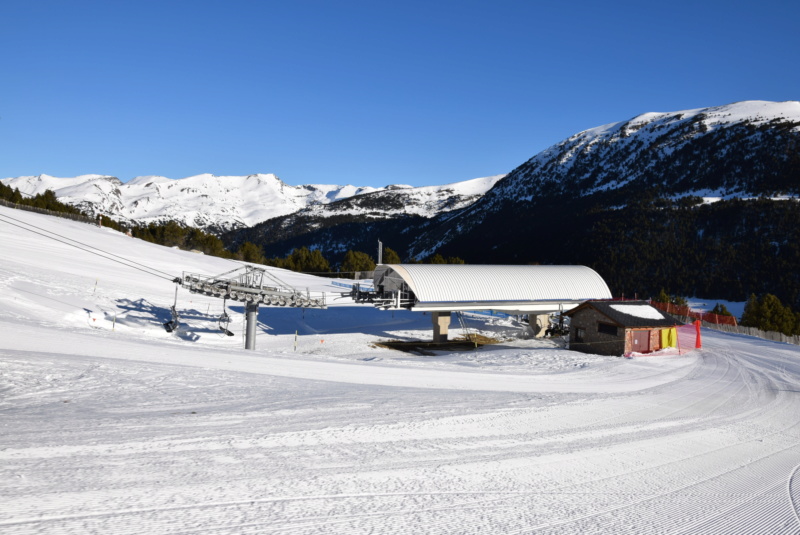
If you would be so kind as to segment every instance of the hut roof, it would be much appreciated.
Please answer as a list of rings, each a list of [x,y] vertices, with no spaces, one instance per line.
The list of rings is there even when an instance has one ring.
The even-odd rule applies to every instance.
[[[580,311],[590,307],[598,311],[619,326],[629,328],[666,327],[682,325],[680,321],[653,307],[645,301],[587,301],[565,314],[571,317]]]

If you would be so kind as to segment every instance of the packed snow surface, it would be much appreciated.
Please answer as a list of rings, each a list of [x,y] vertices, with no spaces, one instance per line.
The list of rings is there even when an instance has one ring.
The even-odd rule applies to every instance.
[[[408,354],[372,346],[385,339],[420,339],[430,337],[430,317],[416,313],[384,312],[340,298],[331,280],[276,270],[274,274],[299,288],[328,296],[328,310],[261,308],[256,351],[242,350],[242,307],[228,306],[234,338],[220,335],[221,300],[177,291],[177,308],[185,325],[174,335],[161,328],[176,297],[171,278],[185,271],[218,274],[237,267],[230,261],[157,246],[85,224],[0,208],[0,512],[2,534],[265,533],[319,534],[386,533],[462,534],[467,533],[800,533],[800,347],[704,330],[704,349],[684,355],[665,354],[629,359],[572,353],[554,342],[521,339],[522,328],[510,318],[473,314],[466,319],[471,330],[503,340],[475,351]]]

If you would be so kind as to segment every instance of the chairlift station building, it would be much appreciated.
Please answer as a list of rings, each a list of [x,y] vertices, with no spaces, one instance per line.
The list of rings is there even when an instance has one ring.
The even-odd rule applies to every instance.
[[[373,287],[363,290],[357,283],[350,294],[356,302],[367,302],[382,310],[398,309],[431,312],[434,342],[447,341],[451,312],[472,311],[494,311],[517,315],[528,314],[531,326],[543,333],[548,325],[548,314],[571,309],[590,299],[611,299],[611,293],[603,279],[591,268],[579,266],[452,265],[444,264],[393,264],[377,266],[373,278]],[[195,293],[202,293],[245,303],[247,322],[246,349],[255,349],[258,305],[326,308],[325,298],[316,298],[284,283],[265,269],[246,266],[214,277],[187,273],[173,281]],[[177,327],[179,319],[173,306],[173,321],[167,323]]]
[[[378,265],[373,276],[374,290],[362,291],[357,285],[352,292],[356,302],[369,302],[379,309],[408,309],[414,311],[431,312],[434,332],[434,342],[446,341],[451,312],[466,311],[494,311],[512,314],[528,314],[532,326],[538,324],[542,332],[547,326],[547,314],[571,309],[590,299],[611,299],[611,293],[604,280],[593,270],[584,266],[551,266],[412,264]]]

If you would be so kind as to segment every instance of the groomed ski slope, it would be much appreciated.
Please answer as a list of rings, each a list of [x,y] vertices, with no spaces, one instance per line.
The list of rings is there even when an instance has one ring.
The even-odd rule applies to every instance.
[[[704,331],[704,350],[689,354],[622,359],[572,353],[547,342],[510,338],[519,329],[508,319],[474,315],[467,320],[473,329],[510,340],[475,352],[415,356],[371,346],[378,339],[430,337],[429,318],[419,314],[382,312],[338,298],[327,311],[261,308],[257,351],[241,350],[241,307],[230,306],[235,337],[220,336],[216,323],[223,302],[179,291],[176,304],[187,324],[174,336],[161,327],[175,296],[174,283],[154,275],[188,271],[215,274],[237,267],[228,261],[148,244],[105,229],[0,207],[0,531],[4,534],[329,533],[636,533],[800,533],[800,349],[741,336]],[[140,263],[149,273],[127,267],[52,239],[52,233]],[[330,280],[277,271],[286,281],[335,298]]]

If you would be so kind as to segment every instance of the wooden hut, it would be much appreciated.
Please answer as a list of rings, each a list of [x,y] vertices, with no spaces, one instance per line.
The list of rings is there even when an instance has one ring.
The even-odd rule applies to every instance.
[[[646,301],[587,301],[564,314],[570,317],[569,349],[594,354],[619,356],[634,352],[639,353],[648,353],[664,348],[677,346],[677,326],[682,324],[667,314],[651,306]]]

